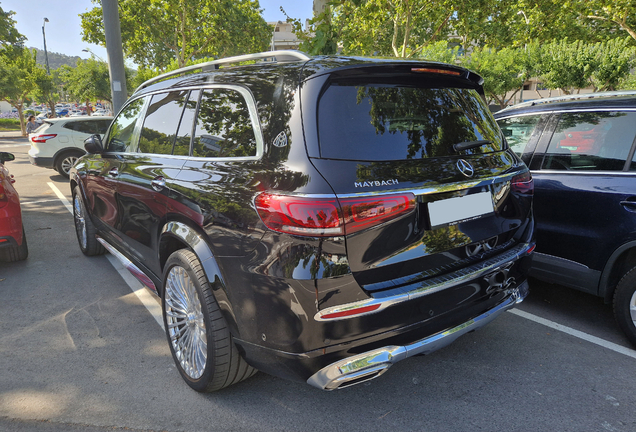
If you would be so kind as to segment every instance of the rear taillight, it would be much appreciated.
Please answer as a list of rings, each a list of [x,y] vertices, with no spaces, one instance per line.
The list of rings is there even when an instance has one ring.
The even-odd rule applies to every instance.
[[[349,234],[381,224],[409,212],[415,208],[415,197],[411,193],[396,195],[379,196],[360,198],[348,198],[339,200],[335,198],[313,198],[263,193],[256,197],[255,206],[263,222],[268,228],[278,232],[296,235],[311,236],[337,236]]]
[[[515,176],[511,179],[511,188],[513,192],[521,193],[522,194],[533,195],[534,191],[534,183],[531,175],[529,171]]]
[[[339,200],[343,210],[346,234],[351,234],[372,226],[378,225],[410,211],[415,208],[415,198],[412,193],[398,195],[382,196],[363,198],[351,198]]]
[[[30,138],[32,142],[37,143],[46,143],[47,140],[54,138],[58,135],[54,134],[43,134],[41,135],[37,135],[33,136]]]

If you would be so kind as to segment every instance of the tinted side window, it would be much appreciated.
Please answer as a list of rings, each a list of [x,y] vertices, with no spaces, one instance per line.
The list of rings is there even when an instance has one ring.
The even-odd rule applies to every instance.
[[[141,131],[139,145],[139,152],[145,153],[162,154],[172,154],[173,146],[177,130],[188,92],[186,91],[175,91],[167,93],[157,94],[153,96],[147,110],[142,130]]]
[[[196,109],[199,97],[200,91],[196,90],[191,92],[188,101],[185,105],[184,111],[181,120],[175,143],[173,154],[178,155],[189,155],[193,124],[196,114]]]
[[[247,104],[242,95],[237,91],[230,89],[207,89],[202,93],[193,146],[193,156],[200,157],[240,157],[255,156],[257,151],[256,140]]]
[[[96,130],[97,131],[93,132],[101,135],[105,134],[107,130],[111,123],[111,121],[109,120],[100,120],[93,122],[96,126]]]
[[[83,133],[88,134],[95,134],[94,129],[95,129],[94,125],[90,122],[83,122],[77,121],[79,122],[70,122],[63,125],[64,128]]]
[[[113,122],[109,135],[106,147],[107,151],[114,152],[137,152],[137,143],[134,136],[135,126],[143,108],[145,98],[139,98],[126,106]]]
[[[522,155],[527,144],[541,117],[541,115],[531,115],[527,116],[524,116],[501,119],[497,121],[510,147],[518,156]]]
[[[542,169],[600,171],[623,171],[636,134],[636,113],[630,112],[583,112],[581,113],[563,113],[552,137],[543,161]]]
[[[79,132],[92,135],[95,134],[99,134],[103,135],[107,131],[109,124],[110,126],[111,121],[107,120],[99,120],[95,121],[91,120],[87,120],[83,121],[79,121],[66,123],[63,127],[69,129]]]

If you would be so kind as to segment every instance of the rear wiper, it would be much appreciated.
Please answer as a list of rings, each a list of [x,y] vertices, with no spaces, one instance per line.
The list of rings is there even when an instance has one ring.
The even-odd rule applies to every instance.
[[[453,149],[457,152],[465,150],[482,146],[487,144],[491,144],[493,142],[489,140],[479,140],[477,141],[469,141],[458,143],[453,145]]]

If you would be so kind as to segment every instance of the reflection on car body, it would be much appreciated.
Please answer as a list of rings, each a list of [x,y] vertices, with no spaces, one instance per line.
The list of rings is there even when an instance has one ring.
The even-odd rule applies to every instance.
[[[530,166],[535,183],[535,196],[534,207],[537,225],[537,253],[534,258],[531,274],[543,280],[568,286],[602,297],[613,304],[618,324],[632,343],[636,344],[636,270],[636,221],[633,216],[636,211],[636,157],[636,93],[620,92],[563,97],[521,104],[496,113],[497,120],[506,137],[520,137],[519,129],[533,129],[515,142],[514,150]]]
[[[395,361],[441,348],[463,334],[479,328],[524,299],[528,289],[526,277],[533,249],[532,181],[527,168],[509,148],[482,98],[481,77],[456,66],[413,61],[387,61],[342,57],[312,58],[296,51],[280,51],[213,61],[204,67],[226,65],[245,60],[279,59],[247,66],[229,67],[182,76],[185,69],[145,82],[122,108],[103,140],[96,136],[86,141],[87,155],[71,170],[75,225],[81,250],[88,256],[110,251],[161,297],[166,334],[177,369],[187,384],[197,391],[215,391],[251,377],[257,369],[327,390],[345,387],[381,376]]]

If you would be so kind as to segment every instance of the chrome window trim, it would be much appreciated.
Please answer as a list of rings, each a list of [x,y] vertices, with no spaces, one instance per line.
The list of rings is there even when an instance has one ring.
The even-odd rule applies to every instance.
[[[258,114],[255,99],[251,91],[246,87],[237,84],[207,83],[208,84],[174,88],[170,88],[151,91],[130,99],[120,112],[131,103],[142,97],[148,97],[144,103],[140,115],[145,118],[146,111],[152,97],[157,94],[168,93],[172,91],[186,91],[212,89],[217,88],[234,90],[240,93],[246,101],[256,142],[256,155],[243,157],[226,157],[222,158],[206,157],[196,157],[189,155],[171,155],[136,152],[106,152],[110,154],[127,155],[139,155],[141,154],[181,159],[182,158],[195,161],[223,162],[240,161],[251,161],[260,160],[264,154],[264,142],[261,125],[258,119]],[[134,138],[138,141],[142,126],[139,123],[138,118],[138,122],[133,133]],[[200,97],[198,98],[196,115],[198,119]]]
[[[526,112],[515,114],[507,115],[496,118],[497,121],[516,117],[535,115],[556,114],[567,113],[590,112],[610,112],[614,111],[621,112],[636,112],[636,108],[623,108],[613,107],[615,108],[607,107],[601,108],[594,108],[572,109],[566,109],[546,110]]]
[[[632,176],[636,175],[636,171],[608,171],[574,170],[531,170],[531,174],[534,176],[536,174],[554,174],[575,175],[598,176]]]

